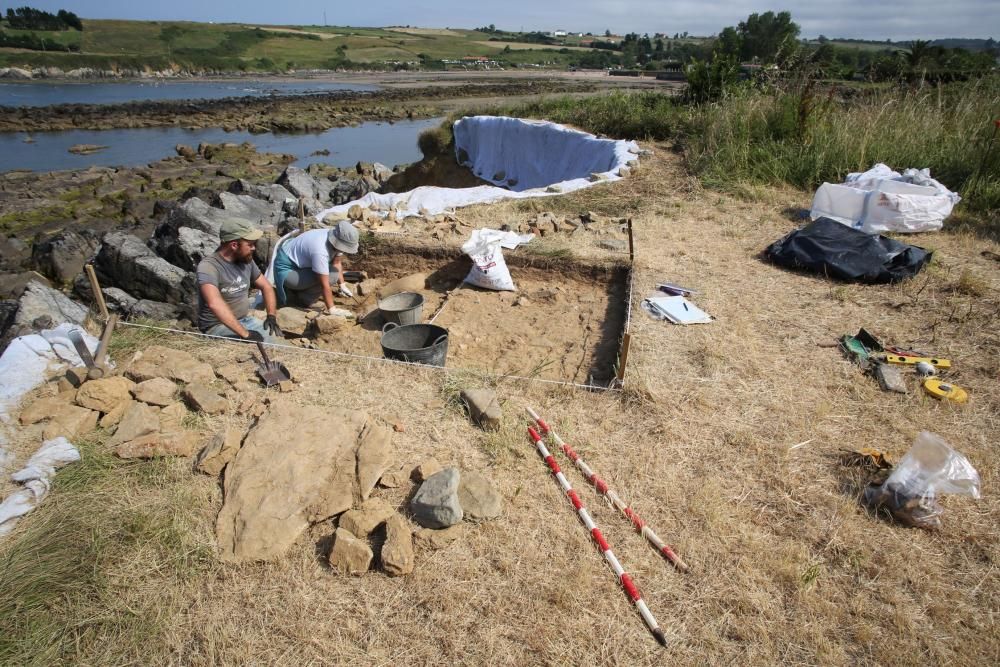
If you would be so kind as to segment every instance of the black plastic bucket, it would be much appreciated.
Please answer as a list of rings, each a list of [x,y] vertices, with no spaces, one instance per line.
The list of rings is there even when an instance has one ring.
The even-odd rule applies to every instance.
[[[389,322],[382,329],[381,345],[384,357],[388,359],[445,367],[448,342],[448,333],[446,329],[432,324],[419,324],[399,325]]]

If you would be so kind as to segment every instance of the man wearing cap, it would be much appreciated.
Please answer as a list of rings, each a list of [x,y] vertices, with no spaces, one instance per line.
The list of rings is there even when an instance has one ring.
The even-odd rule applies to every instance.
[[[353,225],[346,221],[342,221],[332,229],[317,229],[304,232],[281,243],[276,252],[273,265],[275,287],[278,303],[283,306],[287,304],[309,306],[321,298],[328,311],[334,308],[331,275],[334,268],[339,295],[350,297],[352,293],[345,283],[342,262],[343,254],[355,254],[358,250],[359,233]]]
[[[223,223],[220,232],[220,245],[214,254],[201,260],[196,269],[199,288],[199,328],[203,333],[258,342],[276,343],[284,336],[275,319],[276,301],[275,292],[252,259],[256,242],[264,233],[248,221],[230,218]],[[251,284],[261,290],[267,314],[264,323],[249,315],[250,304],[248,296]]]

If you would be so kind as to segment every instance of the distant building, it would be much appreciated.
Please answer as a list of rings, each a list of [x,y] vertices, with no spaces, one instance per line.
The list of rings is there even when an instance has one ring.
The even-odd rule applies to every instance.
[[[568,35],[567,31],[563,30],[555,30],[550,33],[550,35],[557,38],[561,37],[565,37]]]

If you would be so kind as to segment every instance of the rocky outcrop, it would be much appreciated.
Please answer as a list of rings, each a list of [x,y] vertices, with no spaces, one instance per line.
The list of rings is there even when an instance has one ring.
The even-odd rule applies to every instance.
[[[175,266],[152,251],[138,238],[124,232],[116,231],[105,234],[95,259],[95,267],[102,285],[119,287],[136,296],[162,302],[192,305],[196,300],[197,288],[194,274]]]
[[[54,327],[62,323],[73,323],[82,325],[87,317],[87,309],[55,289],[48,287],[37,281],[33,280],[28,282],[19,299],[15,302],[9,302],[1,310],[7,313],[0,312],[0,326],[6,325],[0,331],[0,350],[5,349],[7,344],[15,337]]]
[[[261,227],[272,226],[276,227],[281,223],[285,216],[283,209],[284,200],[274,203],[247,195],[239,195],[223,192],[218,195],[223,210],[231,214],[253,222]]]
[[[192,227],[184,226],[178,227],[171,222],[163,222],[155,228],[152,240],[153,248],[158,255],[173,264],[187,271],[194,271],[201,259],[214,253],[219,245],[219,238],[217,234],[212,234]]]
[[[192,197],[180,205],[169,210],[166,221],[177,228],[186,227],[194,228],[218,238],[219,231],[223,222],[227,220],[238,216],[218,208],[214,208],[198,197]]]
[[[288,166],[277,180],[277,184],[286,188],[295,197],[319,200],[329,200],[329,186],[325,187],[304,170],[298,167]]]
[[[81,234],[71,231],[63,231],[45,239],[36,241],[32,247],[32,263],[37,271],[59,284],[70,284],[82,271],[85,263],[93,254],[99,242],[88,234]]]

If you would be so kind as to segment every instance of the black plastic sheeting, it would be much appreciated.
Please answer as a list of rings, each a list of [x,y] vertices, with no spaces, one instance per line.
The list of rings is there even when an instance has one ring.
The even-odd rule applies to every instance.
[[[805,227],[794,231],[765,249],[765,256],[774,263],[788,268],[809,270],[846,281],[869,283],[888,283],[903,280],[916,275],[931,258],[933,252],[878,235],[869,235],[828,218],[820,218]]]

